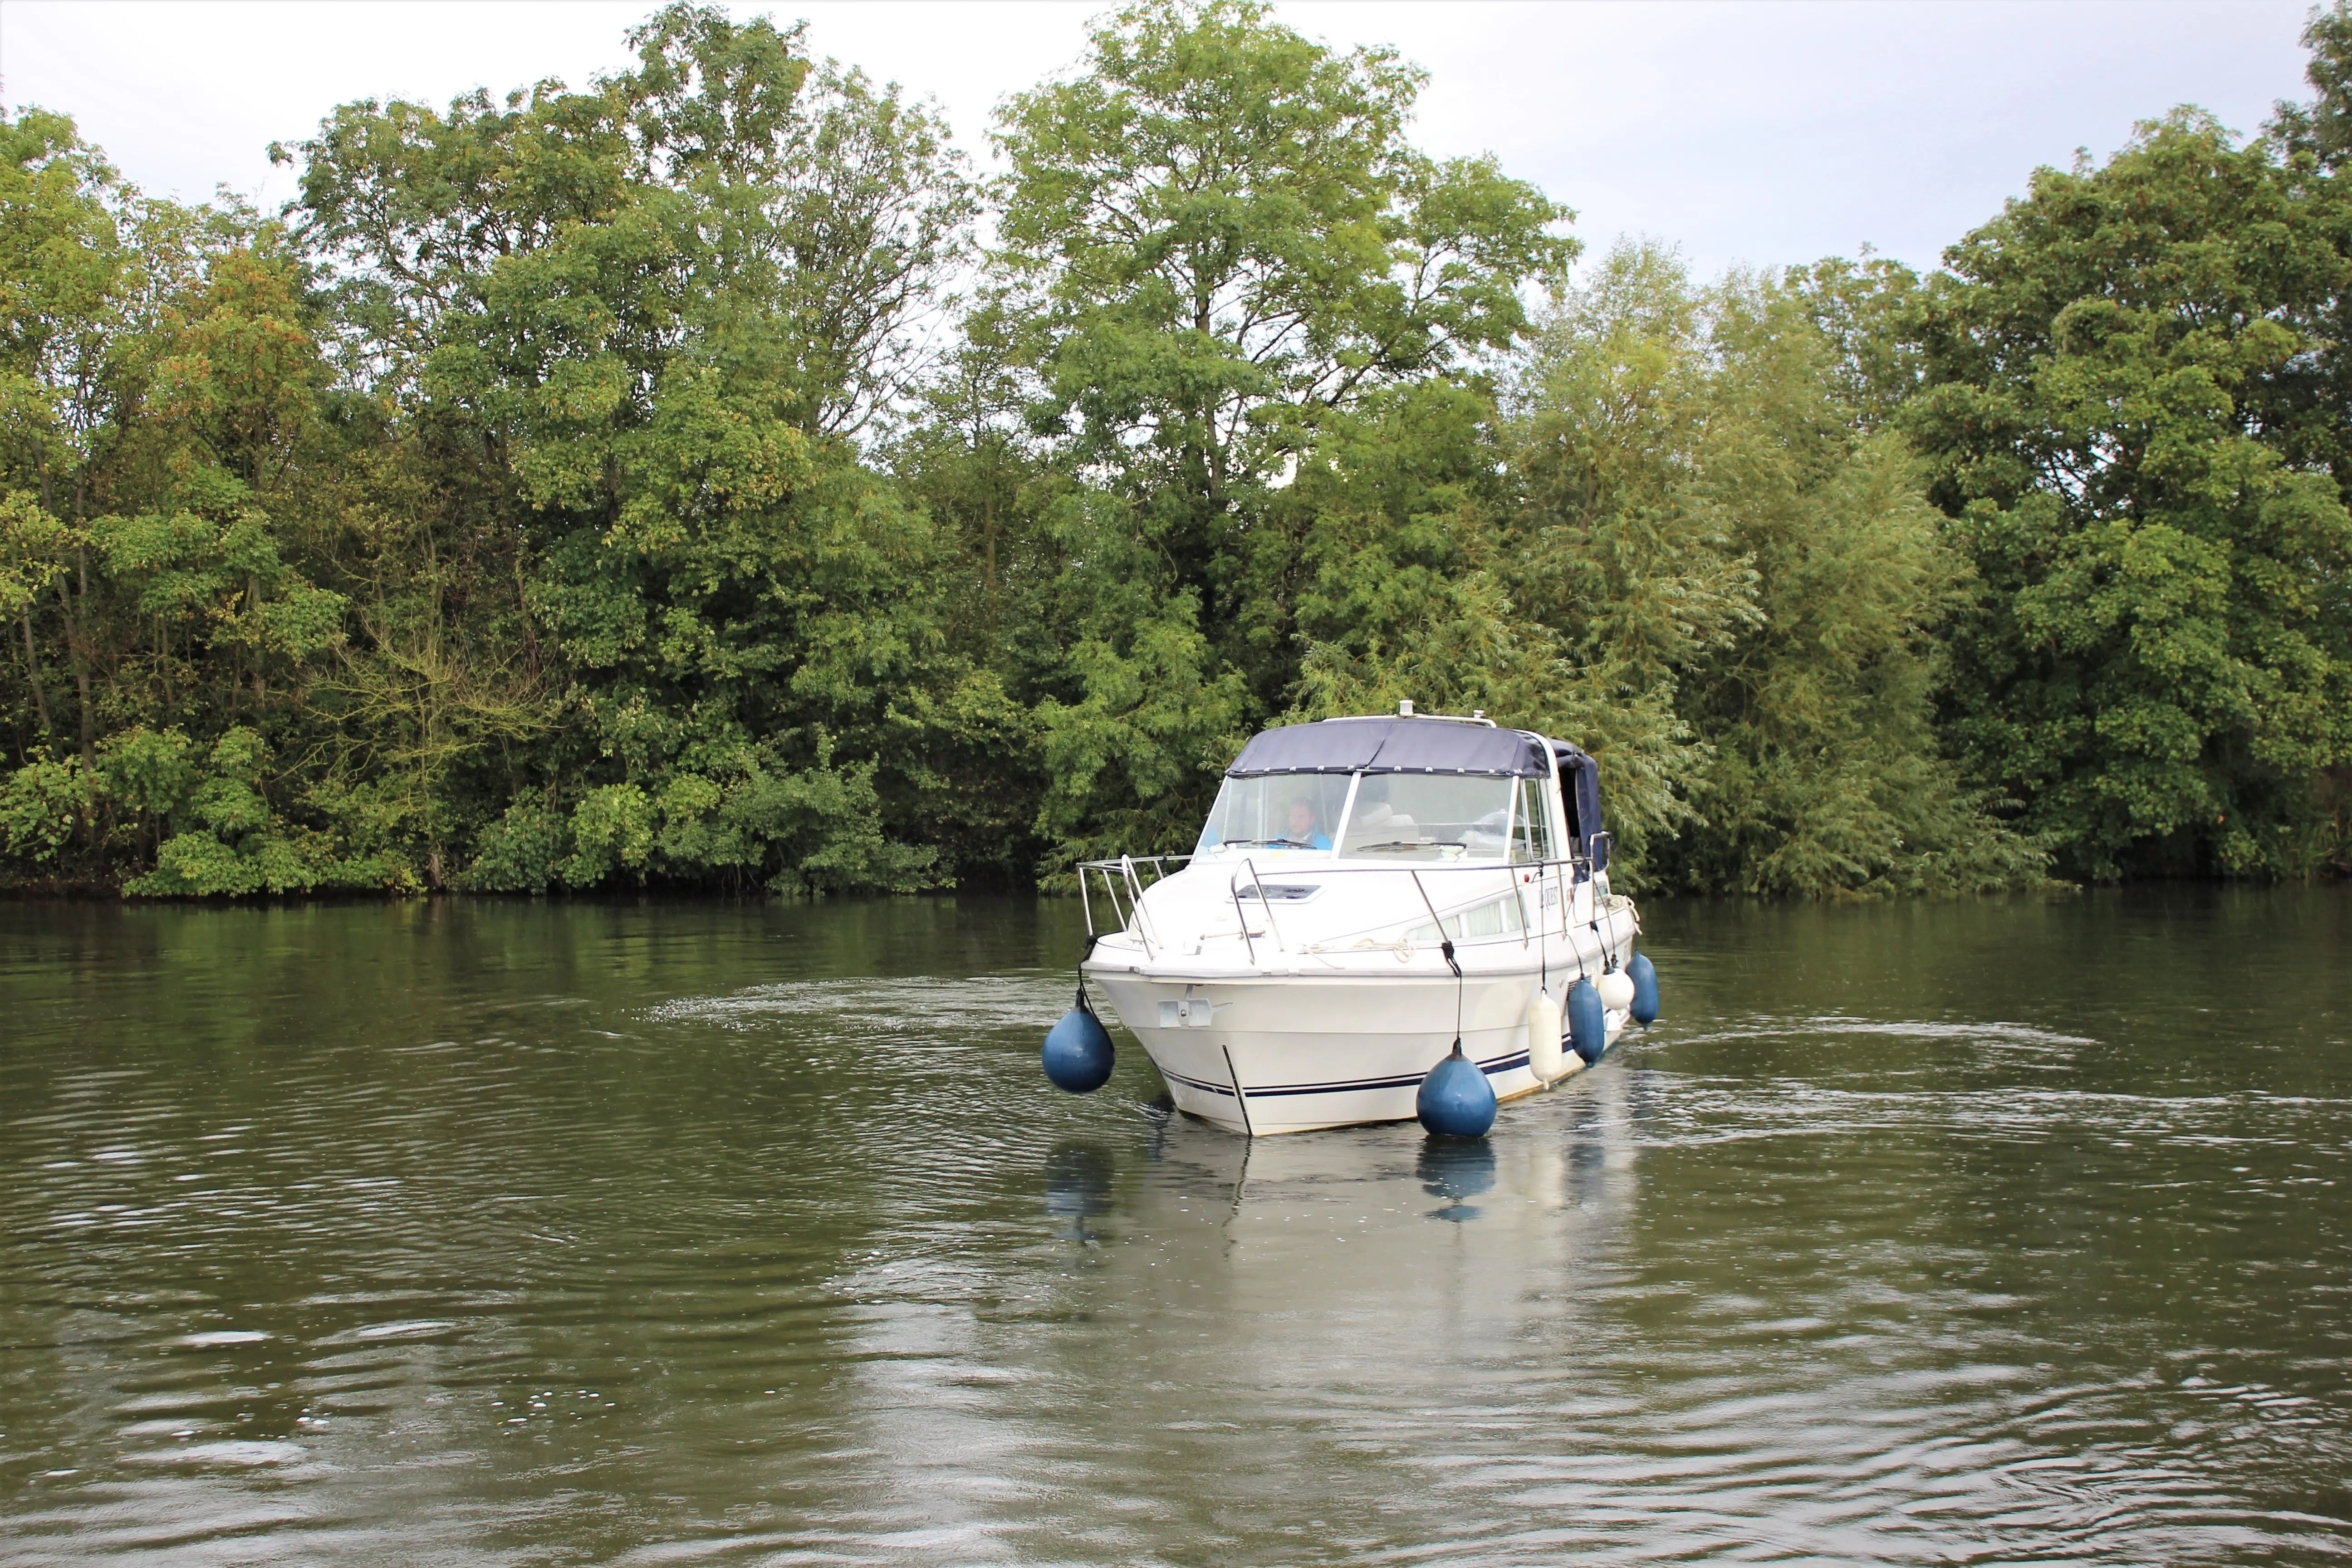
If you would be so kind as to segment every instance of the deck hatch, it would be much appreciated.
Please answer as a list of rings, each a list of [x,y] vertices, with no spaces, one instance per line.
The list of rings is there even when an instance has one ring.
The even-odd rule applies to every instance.
[[[1322,890],[1320,885],[1268,883],[1260,885],[1243,886],[1237,889],[1236,899],[1246,900],[1263,898],[1266,902],[1297,903],[1307,901]]]

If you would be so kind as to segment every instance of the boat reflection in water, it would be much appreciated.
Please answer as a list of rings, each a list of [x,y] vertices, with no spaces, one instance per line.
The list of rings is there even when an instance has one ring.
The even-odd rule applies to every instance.
[[[1272,1139],[1238,1140],[1160,1101],[1139,1165],[1111,1178],[1098,1149],[1073,1144],[1055,1149],[1045,1164],[1045,1206],[1086,1249],[1076,1293],[1150,1300],[1129,1275],[1153,1275],[1172,1315],[1135,1320],[1133,1329],[1182,1360],[1202,1336],[1280,1379],[1295,1375],[1299,1359],[1320,1362],[1364,1352],[1363,1333],[1399,1345],[1442,1329],[1454,1353],[1469,1351],[1465,1331],[1497,1353],[1528,1333],[1563,1334],[1580,1278],[1610,1262],[1638,1202],[1638,1068],[1614,1062],[1488,1139],[1429,1139],[1410,1123]],[[1345,1344],[1327,1337],[1338,1320],[1359,1325]]]
[[[1046,1211],[1067,1227],[1062,1233],[1067,1239],[1082,1242],[1094,1238],[1087,1222],[1112,1212],[1115,1163],[1111,1153],[1097,1144],[1073,1142],[1056,1146],[1048,1156],[1045,1171]]]

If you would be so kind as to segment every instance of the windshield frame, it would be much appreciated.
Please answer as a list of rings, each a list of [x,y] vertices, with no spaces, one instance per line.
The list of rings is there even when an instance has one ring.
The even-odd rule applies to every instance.
[[[1510,775],[1437,771],[1402,773],[1354,771],[1349,773],[1346,791],[1332,827],[1327,833],[1330,846],[1325,849],[1289,841],[1222,837],[1214,844],[1205,841],[1218,818],[1218,807],[1232,785],[1316,776],[1303,770],[1224,779],[1192,852],[1193,860],[1237,858],[1244,855],[1260,854],[1286,859],[1307,857],[1405,868],[1432,862],[1517,865],[1514,849],[1524,815],[1531,805],[1547,814],[1541,835],[1551,837],[1557,830],[1549,820],[1549,780],[1525,780]],[[1409,849],[1367,851],[1362,845],[1352,850],[1346,847],[1357,826],[1357,814],[1366,780],[1376,777],[1385,780],[1456,779],[1491,784],[1504,797],[1505,819],[1496,847],[1475,852],[1459,841],[1414,846]],[[1536,784],[1532,804],[1526,784]]]

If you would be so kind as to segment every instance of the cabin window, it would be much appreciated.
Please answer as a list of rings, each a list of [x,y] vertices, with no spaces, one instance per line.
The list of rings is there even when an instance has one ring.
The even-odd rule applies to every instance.
[[[1350,777],[1343,773],[1274,773],[1224,781],[1195,851],[1201,854],[1221,847],[1329,850],[1345,805]]]
[[[1523,912],[1517,894],[1447,916],[1435,925],[1425,921],[1406,931],[1405,941],[1416,944],[1436,945],[1442,937],[1463,942],[1518,935],[1523,928]]]
[[[1468,858],[1501,858],[1506,852],[1515,780],[1498,777],[1438,774],[1369,773],[1361,776],[1340,847],[1341,854],[1412,860],[1444,860]]]
[[[1557,858],[1549,805],[1549,791],[1544,779],[1519,779],[1517,805],[1514,815],[1510,858],[1516,863],[1534,863]]]

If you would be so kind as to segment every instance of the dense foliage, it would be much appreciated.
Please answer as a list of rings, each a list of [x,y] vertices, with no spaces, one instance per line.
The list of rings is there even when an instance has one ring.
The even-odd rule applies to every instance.
[[[2352,374],[2340,347],[2352,322],[2352,18],[2314,19],[2313,98],[2243,142],[2190,110],[2151,123],[2111,162],[2048,171],[1925,279],[1874,258],[1701,281],[1655,246],[1579,258],[1566,208],[1485,160],[1433,161],[1406,134],[1422,74],[1387,52],[1318,46],[1247,0],[1152,0],[1099,22],[1082,66],[1003,105],[995,180],[979,178],[931,109],[808,52],[803,32],[676,4],[633,33],[635,66],[582,88],[348,105],[291,148],[302,194],[282,215],[145,198],[58,115],[27,109],[0,127],[0,878],[147,896],[662,885],[812,892],[1051,880],[1081,854],[1184,847],[1233,749],[1264,723],[1414,701],[1581,738],[1603,760],[1625,872],[1651,885],[1824,897],[2158,873],[2310,876],[2352,862]]]

